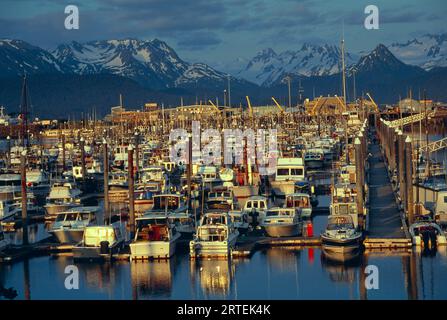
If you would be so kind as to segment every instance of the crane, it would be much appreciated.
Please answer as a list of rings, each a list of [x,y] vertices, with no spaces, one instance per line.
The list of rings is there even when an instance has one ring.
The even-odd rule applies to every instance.
[[[250,113],[251,118],[253,115],[253,110],[250,100],[248,96],[246,96],[246,98],[248,106]]]
[[[366,93],[367,96],[374,106],[375,112],[377,112],[378,114],[379,110],[378,105],[377,105],[369,93]]]
[[[271,98],[281,112],[284,112],[284,108],[280,105],[274,97]]]
[[[208,100],[211,105],[216,109],[216,111],[220,113],[221,112],[217,106],[210,100]]]

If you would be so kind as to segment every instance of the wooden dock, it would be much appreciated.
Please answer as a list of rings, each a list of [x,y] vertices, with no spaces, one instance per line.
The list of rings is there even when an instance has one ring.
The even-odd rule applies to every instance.
[[[397,203],[391,182],[390,181],[386,165],[378,143],[370,144],[370,151],[372,155],[369,160],[370,164],[369,204],[368,233],[364,242],[365,249],[402,248],[411,248],[412,244],[406,229],[407,227],[402,216],[402,212]]]

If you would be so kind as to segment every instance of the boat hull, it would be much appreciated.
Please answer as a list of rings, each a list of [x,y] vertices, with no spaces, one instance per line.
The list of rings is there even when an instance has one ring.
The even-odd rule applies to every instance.
[[[109,248],[107,253],[101,253],[101,247],[81,247],[75,246],[73,249],[73,259],[76,261],[90,261],[94,260],[103,261],[107,261],[111,260],[112,255],[119,252],[123,244],[119,244]]]
[[[190,257],[194,259],[195,258],[218,257],[229,258],[236,243],[237,235],[231,235],[227,241],[204,241],[192,240],[190,243]]]
[[[273,237],[290,237],[299,235],[300,233],[298,224],[270,224],[268,225],[264,225],[264,229],[268,236]]]
[[[57,230],[51,230],[50,232],[55,238],[59,243],[66,244],[75,244],[81,242],[83,237],[84,229],[61,229]]]
[[[175,254],[177,240],[181,237],[178,232],[173,238],[168,241],[141,241],[135,242],[130,244],[131,260],[146,259],[168,259]]]
[[[361,235],[352,238],[344,239],[338,239],[327,237],[323,235],[321,236],[322,244],[322,248],[324,252],[328,255],[351,255],[359,252],[362,239]]]

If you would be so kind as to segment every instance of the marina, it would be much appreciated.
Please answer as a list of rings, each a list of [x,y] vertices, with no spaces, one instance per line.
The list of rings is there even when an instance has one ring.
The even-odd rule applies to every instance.
[[[447,294],[441,287],[427,282],[427,262],[432,273],[441,271],[447,265],[445,219],[446,188],[439,182],[446,177],[446,168],[437,164],[438,152],[444,152],[442,138],[420,147],[421,134],[415,147],[411,140],[418,138],[411,123],[424,120],[422,116],[397,114],[380,110],[369,95],[369,99],[346,104],[338,96],[320,106],[318,101],[303,103],[301,111],[289,111],[280,105],[256,116],[254,111],[264,108],[249,105],[249,110],[212,107],[214,114],[201,113],[202,105],[167,110],[154,108],[144,112],[114,111],[105,119],[63,123],[48,129],[37,123],[41,137],[37,140],[25,133],[23,123],[9,129],[17,134],[15,143],[3,151],[2,196],[3,209],[0,253],[1,287],[15,289],[19,298],[80,298],[140,299],[169,298],[177,299],[216,298],[311,299],[315,297],[331,299],[382,299],[390,297],[408,299],[436,299]],[[54,283],[55,291],[40,292],[36,267],[47,263],[44,271],[62,278],[64,265],[77,265],[86,283],[85,289],[73,296],[60,293],[60,284]],[[377,296],[365,289],[363,268],[370,263],[387,265],[385,289]],[[268,132],[264,139],[274,141],[276,149],[267,151],[267,163],[257,148],[261,145],[259,137],[240,134],[232,130],[247,121],[257,130]],[[445,131],[446,114],[443,106],[437,106],[425,117],[426,125],[432,120]],[[202,141],[203,136],[215,125],[223,131],[215,150]],[[310,277],[321,282],[321,290],[307,291]],[[181,280],[191,284],[189,290],[178,286]],[[265,164],[276,159],[276,165],[269,171]],[[245,288],[254,286],[258,289],[248,295]],[[426,142],[433,138],[426,126]],[[212,153],[230,149],[230,158],[224,153]],[[180,129],[188,133],[171,136]],[[434,176],[437,184],[429,185]],[[286,290],[277,292],[286,283]]]

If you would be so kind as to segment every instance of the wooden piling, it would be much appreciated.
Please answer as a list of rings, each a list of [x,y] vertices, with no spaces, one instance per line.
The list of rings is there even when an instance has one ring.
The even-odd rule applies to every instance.
[[[24,245],[28,245],[28,235],[27,224],[28,220],[27,213],[27,198],[26,175],[26,168],[27,154],[26,150],[23,150],[21,154],[21,197],[22,211],[21,215],[22,221],[22,227],[23,233],[22,244]]]
[[[130,217],[129,226],[131,236],[132,238],[135,233],[135,209],[134,204],[135,206],[134,199],[134,176],[133,155],[133,149],[132,145],[129,145],[128,150],[128,186],[129,208],[129,213]]]
[[[104,186],[104,210],[106,224],[111,222],[110,212],[109,193],[109,166],[108,149],[108,145],[106,140],[104,138],[103,143],[103,164]]]
[[[402,131],[398,130],[398,166],[399,188],[399,192],[402,204],[404,211],[407,206],[406,203],[406,187],[405,182],[406,178],[405,169],[405,139]]]
[[[358,214],[363,214],[363,204],[364,200],[362,178],[363,175],[362,172],[364,169],[364,167],[362,163],[362,148],[360,139],[357,137],[354,142],[355,148],[355,154],[356,176],[356,180],[357,198],[356,196],[357,204]]]
[[[413,192],[412,169],[412,140],[408,135],[405,142],[405,164],[406,179],[405,184],[407,188],[406,196],[407,204],[407,214],[408,220],[410,225],[414,222],[414,213],[413,209],[414,207]]]
[[[188,155],[187,172],[187,178],[188,206],[188,210],[191,210],[191,186],[192,166],[192,135],[189,135],[188,140],[188,150],[187,157]]]

